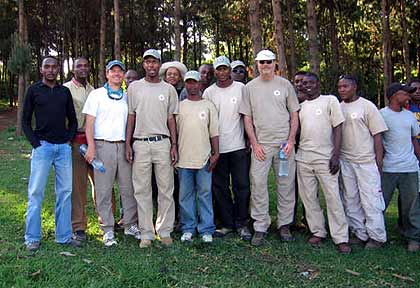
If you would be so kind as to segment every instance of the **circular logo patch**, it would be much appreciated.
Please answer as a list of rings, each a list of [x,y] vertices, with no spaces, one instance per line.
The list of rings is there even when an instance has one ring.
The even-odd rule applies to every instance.
[[[158,97],[158,98],[160,101],[164,101],[165,100],[165,96],[162,94],[161,93]]]
[[[318,116],[322,114],[322,110],[318,108],[318,110],[317,108],[315,113],[317,114],[315,115],[319,115]]]
[[[230,100],[232,104],[236,104],[237,102],[237,98],[236,97],[232,97]]]
[[[206,118],[206,112],[205,111],[201,111],[199,114],[199,118],[202,120],[205,120]]]
[[[280,96],[281,93],[280,90],[275,90],[274,93],[275,96]]]
[[[350,115],[352,119],[356,119],[358,115],[356,114],[358,113],[353,112],[355,113],[351,113],[351,115]]]

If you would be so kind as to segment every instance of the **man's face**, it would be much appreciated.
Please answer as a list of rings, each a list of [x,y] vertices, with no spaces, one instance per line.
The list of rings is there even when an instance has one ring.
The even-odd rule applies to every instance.
[[[409,86],[414,87],[418,88],[417,89],[416,91],[411,94],[412,100],[417,103],[419,103],[420,101],[420,82],[414,82]]]
[[[125,75],[124,79],[126,83],[127,87],[134,81],[138,80],[139,77],[138,76],[137,72],[133,70],[128,70]]]
[[[174,86],[176,86],[181,80],[181,75],[179,71],[174,67],[170,67],[166,70],[165,77],[165,81],[170,84]]]
[[[228,67],[224,65],[220,66],[215,70],[215,75],[217,80],[223,82],[228,81],[230,78],[231,71],[230,67]]]
[[[318,80],[315,77],[311,76],[304,76],[302,83],[304,93],[308,99],[314,99],[320,95],[320,84]]]
[[[149,56],[145,58],[143,62],[143,67],[147,76],[153,78],[158,76],[160,65],[161,67],[161,64],[159,60],[155,58]]]
[[[258,61],[257,62],[257,67],[259,72],[261,76],[265,77],[269,77],[274,76],[275,69],[275,65],[273,60],[260,60]]]
[[[76,59],[74,65],[73,73],[74,73],[76,79],[85,80],[86,80],[89,74],[90,68],[89,63],[86,59],[80,58],[82,59]]]
[[[115,85],[121,85],[123,81],[124,77],[124,72],[117,64],[110,69],[106,71],[106,77],[109,83]]]
[[[344,102],[348,102],[351,101],[356,94],[357,89],[357,85],[352,81],[347,79],[342,79],[338,81],[338,92],[340,97]]]
[[[233,69],[232,70],[231,74],[231,78],[235,81],[245,82],[246,78],[246,71],[245,67],[239,66],[238,66]]]
[[[185,83],[185,87],[188,93],[188,95],[199,95],[200,89],[200,83],[192,79],[187,79]]]
[[[214,71],[212,67],[212,66],[206,64],[199,67],[200,78],[200,82],[204,84],[210,84],[213,77]]]
[[[41,75],[42,73],[43,78],[47,80],[48,81],[55,81],[57,77],[59,70],[58,63],[56,59],[52,58],[45,58],[42,63],[42,64],[40,71]]]
[[[294,85],[297,92],[302,92],[303,88],[302,82],[304,77],[304,75],[300,74],[296,75],[295,74],[294,81]]]

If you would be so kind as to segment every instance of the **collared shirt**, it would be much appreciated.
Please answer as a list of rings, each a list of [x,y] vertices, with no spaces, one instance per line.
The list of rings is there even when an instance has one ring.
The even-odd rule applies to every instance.
[[[71,94],[68,88],[58,84],[51,88],[41,81],[38,81],[28,88],[24,103],[23,109],[22,128],[28,140],[34,148],[40,146],[40,140],[44,140],[51,143],[60,144],[70,141],[74,138],[77,128],[77,121]],[[33,112],[35,115],[35,131],[32,127],[32,118]],[[66,126],[66,118],[68,121]]]
[[[85,116],[82,112],[85,103],[88,96],[90,92],[94,90],[93,86],[92,86],[88,83],[86,83],[86,87],[74,78],[72,78],[72,80],[67,82],[62,85],[66,87],[70,90],[72,97],[78,124],[78,128],[79,130],[83,130],[85,125]]]

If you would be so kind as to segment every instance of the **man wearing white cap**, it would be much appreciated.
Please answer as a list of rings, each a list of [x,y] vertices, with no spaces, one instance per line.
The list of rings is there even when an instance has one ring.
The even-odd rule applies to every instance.
[[[221,56],[216,58],[213,64],[217,81],[204,91],[203,98],[210,100],[216,107],[218,113],[219,123],[219,134],[220,158],[213,174],[213,182],[212,186],[215,199],[215,205],[220,219],[221,225],[220,229],[216,230],[215,237],[222,237],[236,230],[243,240],[249,241],[252,236],[248,229],[250,188],[249,181],[249,158],[246,149],[244,133],[243,117],[239,112],[239,107],[242,101],[244,84],[232,80],[231,75],[230,60],[226,56]],[[229,188],[232,180],[232,190]]]
[[[269,211],[269,197],[267,185],[269,170],[272,165],[276,173],[277,195],[277,228],[280,239],[284,241],[293,241],[294,239],[288,226],[293,222],[293,214],[295,202],[295,193],[294,184],[296,164],[294,159],[295,155],[294,146],[296,132],[298,128],[298,116],[299,104],[292,84],[287,80],[275,74],[275,54],[268,50],[262,50],[257,54],[256,61],[260,76],[248,83],[244,89],[244,97],[240,107],[239,112],[244,115],[244,124],[252,149],[250,174],[251,180],[251,216],[254,220],[254,227],[255,233],[250,244],[257,246],[264,244],[264,239],[271,222]],[[278,176],[278,170],[280,161],[279,156],[280,149],[283,151],[288,160],[288,167],[287,176]]]
[[[143,67],[146,74],[143,79],[131,83],[127,91],[128,95],[129,112],[127,127],[126,157],[128,161],[133,162],[133,184],[138,207],[139,226],[141,233],[140,249],[150,247],[157,233],[163,245],[168,246],[172,244],[172,239],[170,234],[173,230],[175,213],[173,194],[174,186],[174,179],[173,166],[177,161],[178,156],[177,151],[176,124],[174,115],[177,110],[178,101],[176,89],[171,85],[159,79],[159,69],[161,65],[161,58],[159,52],[154,49],[149,49],[143,55]],[[156,226],[153,222],[153,208],[151,178],[152,170],[154,168],[158,190],[158,206]]]

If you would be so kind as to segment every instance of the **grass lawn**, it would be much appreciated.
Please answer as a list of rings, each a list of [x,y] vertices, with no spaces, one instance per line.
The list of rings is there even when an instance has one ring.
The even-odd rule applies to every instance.
[[[268,238],[267,244],[260,248],[254,248],[235,237],[223,240],[217,239],[211,246],[205,246],[197,241],[190,246],[182,245],[179,240],[180,235],[175,235],[177,240],[171,248],[165,248],[156,243],[152,249],[140,250],[136,241],[118,234],[119,245],[106,250],[101,242],[101,236],[90,201],[89,214],[88,243],[81,249],[61,247],[54,242],[54,194],[52,178],[47,187],[42,213],[43,237],[41,248],[34,256],[26,253],[23,243],[24,225],[28,183],[30,146],[24,138],[15,138],[13,128],[0,134],[0,287],[303,287],[420,287],[420,253],[413,254],[406,252],[404,243],[396,231],[397,212],[395,202],[388,210],[386,215],[389,242],[386,248],[370,252],[356,246],[352,255],[338,255],[330,239],[319,249],[315,249],[306,244],[307,235],[296,233],[297,239],[295,243],[282,243],[272,233]],[[272,194],[270,210],[275,224],[275,196]],[[59,253],[64,251],[70,252],[75,256],[64,256]],[[274,191],[273,179],[270,180],[270,190]]]

